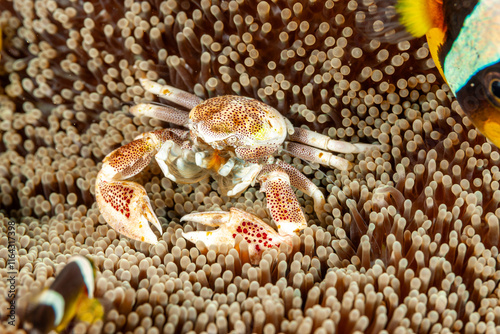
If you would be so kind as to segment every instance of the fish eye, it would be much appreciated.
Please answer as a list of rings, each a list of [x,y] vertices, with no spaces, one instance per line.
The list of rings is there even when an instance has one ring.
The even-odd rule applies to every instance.
[[[484,81],[485,94],[488,99],[490,103],[500,109],[500,72],[492,71],[488,73],[484,76]]]
[[[490,90],[493,95],[498,99],[500,99],[500,79],[496,79],[496,78],[492,80],[491,79],[490,86]]]

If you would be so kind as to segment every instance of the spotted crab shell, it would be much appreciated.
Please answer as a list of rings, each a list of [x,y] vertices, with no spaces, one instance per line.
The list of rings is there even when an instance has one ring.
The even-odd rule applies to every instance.
[[[267,157],[279,148],[286,138],[287,132],[287,124],[283,116],[275,109],[261,102],[251,98],[239,96],[224,96],[209,99],[194,107],[190,113],[190,128],[193,135],[218,150],[233,148],[238,158],[248,161]]]

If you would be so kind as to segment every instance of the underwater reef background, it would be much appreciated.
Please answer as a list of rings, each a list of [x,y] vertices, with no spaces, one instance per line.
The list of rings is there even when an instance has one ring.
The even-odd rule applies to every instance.
[[[0,331],[14,330],[7,322],[10,301],[7,297],[8,222],[16,221],[17,277],[17,312],[25,309],[31,295],[50,285],[72,254],[89,256],[97,267],[96,296],[108,300],[113,307],[103,319],[91,324],[77,323],[73,331],[95,333],[174,333],[193,332],[316,333],[445,332],[492,333],[499,329],[500,153],[474,129],[434,66],[423,39],[389,45],[366,39],[356,30],[356,1],[261,1],[126,1],[4,0],[0,2],[0,26],[4,38],[0,64],[0,214],[2,233],[0,240]],[[226,94],[249,95],[277,108],[297,126],[301,125],[343,141],[381,144],[381,149],[365,154],[344,156],[356,165],[351,171],[315,169],[296,158],[282,156],[319,185],[327,197],[328,218],[322,225],[314,214],[312,199],[296,191],[310,225],[294,241],[291,255],[268,250],[257,267],[248,264],[244,248],[199,249],[183,239],[180,233],[201,228],[192,224],[179,224],[180,217],[191,212],[240,208],[268,220],[262,192],[252,187],[237,199],[218,195],[216,182],[210,179],[189,185],[177,185],[164,177],[155,162],[133,179],[144,185],[165,231],[156,246],[129,240],[111,229],[100,216],[94,197],[94,182],[104,156],[143,132],[172,125],[144,117],[134,117],[127,112],[134,103],[159,99],[142,90],[138,80],[141,74],[206,98]]]

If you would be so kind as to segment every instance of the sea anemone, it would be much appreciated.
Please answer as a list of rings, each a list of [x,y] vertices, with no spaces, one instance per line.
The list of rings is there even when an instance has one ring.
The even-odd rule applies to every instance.
[[[71,255],[80,254],[92,258],[97,268],[96,296],[111,303],[111,311],[94,324],[76,323],[74,331],[154,333],[197,332],[314,333],[351,332],[493,332],[500,322],[497,263],[500,232],[499,152],[472,125],[437,72],[422,39],[390,45],[367,39],[355,28],[357,1],[208,1],[94,1],[1,1],[0,25],[4,39],[0,69],[0,211],[3,235],[0,240],[0,274],[7,278],[8,235],[9,221],[16,221],[16,301],[21,312],[35,292],[49,286]],[[94,200],[94,182],[104,156],[141,133],[172,125],[144,117],[134,117],[127,112],[132,104],[157,98],[144,92],[137,80],[143,75],[204,97],[228,94],[249,95],[275,107],[295,124],[348,142],[381,143],[381,149],[367,154],[343,156],[356,165],[352,171],[318,169],[286,154],[282,157],[311,178],[326,194],[328,216],[323,224],[315,217],[312,199],[296,191],[310,225],[294,239],[290,254],[273,250],[266,252],[258,266],[249,265],[245,241],[234,248],[209,249],[185,241],[180,233],[201,228],[191,224],[181,225],[178,220],[187,213],[236,207],[267,219],[263,194],[251,187],[237,199],[219,195],[217,182],[209,179],[190,185],[178,185],[165,178],[154,163],[134,179],[144,185],[165,232],[155,246],[126,239],[110,228],[100,215]],[[2,312],[0,330],[10,329],[7,313]],[[0,309],[6,310],[11,300],[1,293]],[[0,280],[0,291],[7,291],[6,279]]]

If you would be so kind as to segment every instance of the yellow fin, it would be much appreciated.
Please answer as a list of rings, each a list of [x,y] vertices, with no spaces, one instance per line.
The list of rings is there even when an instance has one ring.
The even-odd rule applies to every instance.
[[[426,35],[429,49],[434,60],[435,64],[439,71],[442,77],[446,80],[442,66],[442,65],[439,61],[439,57],[438,53],[439,49],[444,42],[445,38],[445,31],[439,28],[433,28],[428,31]]]
[[[77,319],[86,322],[90,324],[98,320],[103,318],[104,314],[104,309],[102,305],[98,299],[94,298],[90,299],[85,297],[79,304],[76,316]]]
[[[396,10],[400,17],[400,22],[413,37],[420,37],[426,34],[433,26],[433,19],[431,15],[429,3],[434,0],[398,0],[396,4]]]
[[[74,317],[78,309],[77,302],[79,299],[84,298],[84,295],[81,291],[74,300],[73,298],[65,307],[65,311],[62,319],[58,326],[54,330],[59,333],[60,332],[67,328],[70,323]]]
[[[364,0],[358,0],[358,12],[356,18],[358,28],[365,33],[368,37],[377,39],[384,42],[395,43],[421,37],[427,33],[431,28],[436,27],[443,29],[443,9],[442,0],[373,0],[366,4]]]

